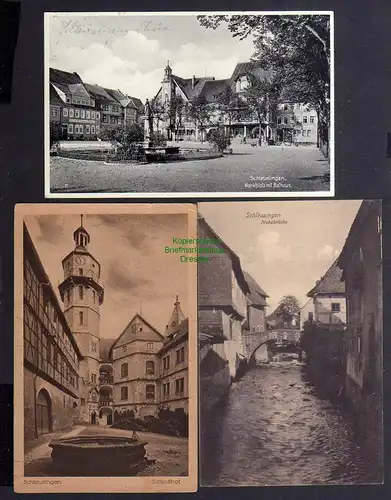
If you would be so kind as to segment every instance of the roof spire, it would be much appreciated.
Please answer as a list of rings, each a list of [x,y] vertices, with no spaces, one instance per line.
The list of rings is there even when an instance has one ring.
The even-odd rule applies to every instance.
[[[80,226],[74,231],[73,236],[75,243],[76,248],[81,247],[86,249],[88,244],[90,241],[90,236],[86,229],[84,228],[83,223],[83,215],[80,215]]]
[[[185,317],[181,309],[178,295],[176,295],[176,300],[174,304],[174,308],[167,326],[166,325],[165,335],[168,335],[175,331],[179,326],[185,319]]]

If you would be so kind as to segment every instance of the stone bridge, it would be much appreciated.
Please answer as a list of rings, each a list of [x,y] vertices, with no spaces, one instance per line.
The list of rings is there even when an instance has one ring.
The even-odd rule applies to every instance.
[[[297,345],[300,339],[300,330],[278,329],[274,330],[270,330],[262,332],[244,332],[243,337],[243,352],[249,362],[255,360],[256,353],[261,347],[270,343],[282,343],[286,345]]]

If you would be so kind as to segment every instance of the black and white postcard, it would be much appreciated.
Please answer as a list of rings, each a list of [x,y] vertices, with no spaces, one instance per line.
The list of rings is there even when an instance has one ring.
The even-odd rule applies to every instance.
[[[380,484],[383,477],[382,387],[383,381],[382,218],[381,201],[376,200],[334,201],[287,201],[199,203],[199,237],[208,239],[209,251],[198,265],[198,282],[200,390],[201,476],[201,486],[282,486],[346,484]]]
[[[78,13],[45,13],[45,197],[93,197],[99,195],[110,197],[161,197],[174,196],[189,197],[288,196],[334,196],[334,17],[331,11],[288,11],[256,12]]]

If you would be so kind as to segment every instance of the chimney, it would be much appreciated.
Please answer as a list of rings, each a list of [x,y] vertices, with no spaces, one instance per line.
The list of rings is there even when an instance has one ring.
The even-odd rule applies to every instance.
[[[195,85],[195,75],[193,75],[192,80],[192,89],[194,89]]]

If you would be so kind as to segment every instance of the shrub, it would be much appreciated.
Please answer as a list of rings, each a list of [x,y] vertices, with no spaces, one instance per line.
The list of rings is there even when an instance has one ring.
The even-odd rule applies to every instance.
[[[207,141],[213,145],[219,152],[223,152],[230,144],[230,138],[224,132],[224,130],[220,129],[213,129],[208,132],[207,137]]]
[[[166,136],[163,133],[159,132],[153,132],[151,136],[151,141],[154,146],[166,146],[167,142]]]
[[[144,138],[144,134],[143,129],[139,124],[131,124],[130,126],[124,129],[122,127],[107,129],[102,130],[99,136],[101,140],[110,142],[115,143],[117,142],[121,144],[126,151],[130,146],[136,143],[142,142]]]

